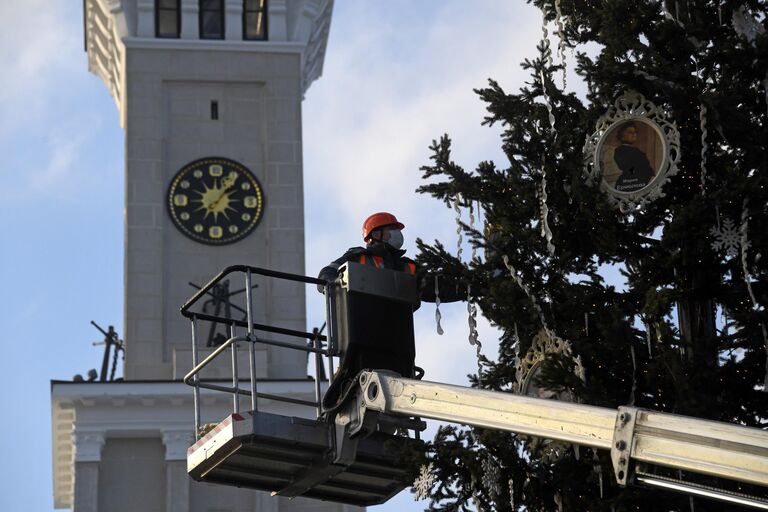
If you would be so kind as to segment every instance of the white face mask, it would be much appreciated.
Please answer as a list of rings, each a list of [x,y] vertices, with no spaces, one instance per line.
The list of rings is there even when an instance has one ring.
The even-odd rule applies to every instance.
[[[389,230],[390,239],[386,242],[392,247],[396,249],[400,249],[402,247],[404,240],[401,230]]]

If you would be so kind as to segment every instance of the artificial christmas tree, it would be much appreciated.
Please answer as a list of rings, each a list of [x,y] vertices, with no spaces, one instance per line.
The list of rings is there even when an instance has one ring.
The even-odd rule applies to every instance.
[[[450,253],[443,244],[419,242],[419,262],[445,283],[462,282],[472,303],[503,333],[497,358],[483,361],[473,383],[484,388],[610,407],[635,406],[764,428],[768,425],[768,279],[765,255],[768,241],[768,2],[752,0],[736,4],[717,1],[602,0],[598,1],[545,0],[532,2],[544,12],[544,35],[536,59],[523,62],[533,79],[516,94],[508,94],[495,82],[477,92],[490,112],[483,123],[503,125],[502,145],[510,165],[482,161],[472,173],[451,161],[451,143],[447,135],[434,143],[431,164],[422,168],[426,182],[418,191],[444,201],[447,206],[482,213],[483,228],[463,224],[463,232],[479,253],[468,262]],[[723,510],[721,503],[615,485],[608,454],[506,433],[452,427],[441,429],[429,450],[435,481],[422,474],[419,492],[432,498],[431,510],[461,510],[470,507],[486,510]],[[566,89],[566,54],[570,48],[575,54],[575,70],[584,82]],[[550,46],[548,28],[554,26],[555,56]],[[617,270],[622,278],[605,278]]]

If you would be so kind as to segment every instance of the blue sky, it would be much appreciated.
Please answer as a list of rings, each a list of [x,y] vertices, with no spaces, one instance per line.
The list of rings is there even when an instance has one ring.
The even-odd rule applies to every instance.
[[[52,510],[50,407],[50,379],[66,379],[100,366],[102,349],[90,344],[101,338],[89,320],[122,329],[123,269],[124,143],[114,102],[99,79],[88,72],[83,43],[81,2],[26,0],[0,2],[0,18],[7,21],[0,35],[0,67],[4,81],[0,93],[0,218],[0,266],[4,291],[0,296],[0,338],[5,355],[0,360],[0,406],[6,426],[14,425],[0,477],[0,508],[4,510]],[[521,87],[526,77],[517,64],[533,54],[541,33],[539,12],[522,1],[486,0],[479,2],[436,0],[372,2],[336,0],[323,76],[307,92],[303,113],[307,273],[312,274],[348,247],[359,244],[360,223],[371,211],[391,210],[405,222],[406,247],[412,255],[415,238],[440,239],[450,247],[456,244],[454,214],[438,202],[413,193],[420,180],[419,166],[428,162],[430,141],[447,132],[454,138],[454,158],[468,169],[488,158],[503,167],[508,164],[499,149],[499,130],[479,126],[485,110],[471,89],[484,86],[491,76],[511,91]],[[465,384],[465,375],[475,369],[474,350],[468,344],[465,304],[443,306],[445,336],[436,336],[432,306],[422,307],[416,318],[418,360],[430,379]],[[375,511],[424,509],[406,492]],[[495,354],[495,334],[482,322],[480,336],[486,354]],[[322,307],[313,295],[308,302],[309,327],[321,323]]]

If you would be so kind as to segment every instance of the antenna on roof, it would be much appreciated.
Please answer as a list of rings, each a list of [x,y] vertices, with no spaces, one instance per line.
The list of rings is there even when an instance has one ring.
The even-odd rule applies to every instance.
[[[92,343],[95,346],[105,344],[105,349],[103,358],[101,371],[99,377],[99,382],[114,381],[117,364],[117,358],[120,351],[124,351],[124,344],[123,340],[119,339],[117,333],[111,324],[106,331],[94,321],[89,322],[104,335],[104,340]],[[109,376],[107,380],[107,373],[109,369],[110,352],[114,345],[114,351],[112,354],[112,367]]]

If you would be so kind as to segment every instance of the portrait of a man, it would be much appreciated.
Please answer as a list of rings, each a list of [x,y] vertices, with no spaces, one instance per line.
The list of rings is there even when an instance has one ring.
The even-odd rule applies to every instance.
[[[539,381],[542,371],[541,365],[538,362],[531,370],[524,382],[522,391],[524,395],[536,398],[550,399],[567,402],[573,402],[573,398],[568,390],[554,391],[540,384]]]
[[[603,178],[609,186],[619,192],[631,192],[639,190],[645,187],[653,180],[662,162],[663,142],[655,130],[645,122],[632,120],[628,120],[618,123],[606,134],[600,160],[602,166]]]

